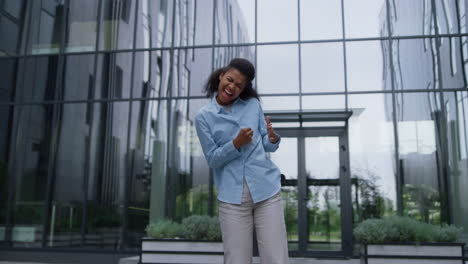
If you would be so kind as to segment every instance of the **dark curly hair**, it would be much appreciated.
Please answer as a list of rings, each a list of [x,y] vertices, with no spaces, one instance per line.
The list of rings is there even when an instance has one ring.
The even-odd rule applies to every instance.
[[[220,74],[224,73],[233,68],[237,70],[245,76],[247,81],[243,91],[239,96],[241,99],[246,100],[253,97],[259,99],[258,93],[256,91],[253,87],[252,81],[255,77],[255,69],[251,62],[245,59],[239,58],[233,58],[227,66],[216,70],[212,72],[207,81],[205,86],[204,91],[207,97],[212,97],[217,92],[220,80],[219,79]]]

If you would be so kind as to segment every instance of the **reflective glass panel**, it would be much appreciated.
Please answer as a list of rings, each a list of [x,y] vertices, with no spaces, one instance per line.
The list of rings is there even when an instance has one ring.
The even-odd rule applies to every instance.
[[[98,61],[97,66],[96,84],[94,90],[88,93],[89,98],[99,98],[120,99],[129,98],[131,91],[131,79],[132,55],[131,53],[103,53],[97,57]],[[75,85],[72,81],[69,85]]]
[[[23,4],[24,0],[4,0],[3,5],[3,9],[16,18],[18,18],[21,16],[21,12],[23,7]]]
[[[354,113],[349,120],[349,146],[351,173],[351,182],[353,193],[353,217],[355,224],[370,218],[377,218],[396,213],[397,198],[395,148],[394,129],[392,119],[392,94],[358,94],[356,95],[349,95],[349,110]]]
[[[468,186],[468,110],[468,92],[454,92],[450,93],[446,92],[444,98],[447,114],[446,119],[447,123],[446,125],[447,133],[445,142],[448,148],[448,152],[450,172],[449,177],[449,201],[451,201],[451,222],[455,225],[464,229],[460,235],[460,240],[464,242],[468,241],[468,223],[466,220],[468,217],[468,208],[463,204],[468,198],[468,194],[465,187]]]
[[[426,35],[435,35],[433,9],[431,0],[395,0],[393,1],[389,1],[391,12],[390,11],[391,21],[391,25],[392,35],[399,36]]]
[[[346,49],[348,91],[364,91],[387,90],[391,90],[390,82],[386,79],[390,77],[390,71],[388,59],[390,54],[388,51],[388,41],[356,41],[354,42],[346,42]]]
[[[5,225],[7,221],[7,208],[9,191],[8,180],[8,175],[9,151],[11,147],[10,145],[13,122],[12,123],[13,111],[13,107],[5,106],[0,106],[0,241],[6,240],[6,227]]]
[[[406,93],[396,95],[396,104],[397,124],[399,147],[399,161],[400,171],[403,176],[403,204],[404,214],[421,221],[437,224],[447,221],[446,211],[442,208],[448,208],[442,204],[445,200],[443,189],[441,182],[445,174],[442,166],[441,147],[439,143],[442,139],[436,137],[441,137],[440,130],[443,125],[439,104],[439,100],[435,93]]]
[[[298,49],[298,45],[274,45],[272,46],[259,46],[257,49],[257,84],[259,93],[263,94],[280,93],[299,93],[299,86],[298,75],[299,77]]]
[[[137,20],[137,33],[136,48],[167,47],[171,45],[172,38],[173,12],[172,10],[174,1],[160,0],[140,0]]]
[[[301,40],[333,39],[342,38],[342,15],[341,0],[319,0],[317,1],[301,0],[300,5]]]
[[[376,37],[388,36],[388,33],[386,21],[386,0],[354,0],[352,1],[344,1],[344,12],[346,28],[346,38],[353,38]]]
[[[137,1],[125,0],[102,0],[100,33],[99,38],[99,50],[106,50],[129,49],[133,48],[135,23],[135,9]]]
[[[34,11],[31,16],[32,22],[28,28],[29,40],[30,45],[27,51],[28,54],[43,54],[58,53],[60,44],[62,37],[62,31],[64,11],[64,6],[63,2],[52,1],[34,1],[33,7]]]
[[[231,60],[235,58],[243,58],[248,60],[253,64],[255,64],[255,48],[252,46],[235,46],[233,47],[227,47],[215,48],[215,68],[217,69],[225,66],[228,65]],[[205,57],[208,58],[210,57]]]
[[[0,83],[0,102],[9,102],[13,100],[13,97],[16,86],[17,59],[0,59],[0,79],[2,80]]]
[[[14,21],[10,18],[6,16],[2,16],[0,13],[0,37],[3,39],[0,43],[0,56],[14,55],[18,53],[19,44],[20,41],[21,23]]]
[[[393,42],[393,52],[394,78],[393,82],[396,90],[419,89],[437,89],[439,86],[439,78],[433,73],[437,71],[437,64],[433,65],[436,60],[435,41],[428,39],[405,39],[399,40],[395,39]]]
[[[301,70],[302,92],[332,92],[343,91],[344,93],[345,87],[344,80],[343,47],[341,43],[322,43],[318,44],[305,44],[301,46],[301,63],[302,65]]]
[[[462,48],[461,38],[456,37],[452,37],[448,38],[441,38],[439,49],[440,55],[441,78],[441,84],[443,88],[462,88],[466,87],[464,74],[464,70],[462,65],[463,61],[462,52],[461,46]]]
[[[32,105],[30,106],[21,106],[15,107],[14,112],[15,120],[11,129],[13,131],[22,131],[16,135],[15,149],[14,156],[10,157],[12,163],[12,170],[9,177],[14,177],[12,213],[13,225],[11,231],[11,237],[14,247],[41,247],[42,236],[45,231],[43,224],[45,219],[46,188],[49,177],[51,176],[50,165],[53,160],[51,156],[53,139],[57,132],[54,128],[54,105]]]
[[[278,0],[258,0],[257,3],[258,42],[288,41],[298,41],[298,12],[297,1],[289,1],[286,5],[284,1]]]
[[[174,24],[174,43],[175,46],[205,45],[213,43],[213,37],[212,33],[213,29],[213,1],[209,0],[196,1],[194,0],[177,0],[176,3],[176,14]],[[219,2],[218,9],[222,4],[227,1]],[[223,17],[224,22],[228,17]]]
[[[262,106],[264,112],[269,111],[299,111],[299,97],[297,96],[272,96],[268,97],[263,95],[260,99]]]
[[[456,0],[441,0],[439,1],[435,1],[436,13],[437,13],[438,29],[440,34],[455,34],[459,32],[457,17],[457,13]]]
[[[333,110],[344,111],[345,107],[345,95],[315,95],[311,96],[302,96],[301,100],[302,100],[302,111],[312,110],[316,111],[325,110]]]
[[[192,61],[189,65],[185,66],[188,67],[190,71],[189,92],[190,96],[198,96],[205,95],[204,89],[206,82],[212,71],[212,49],[196,49],[192,51]],[[220,63],[224,64],[224,61],[220,59]],[[216,49],[216,52],[220,52],[222,54],[220,50]],[[222,55],[216,59],[217,61]]]
[[[67,33],[66,34],[67,38],[65,43],[66,47],[65,52],[74,52],[93,51],[96,49],[97,29],[97,20],[99,4],[99,1],[91,0],[71,0],[69,3],[68,14],[66,28]],[[86,12],[82,11],[86,10]]]
[[[18,71],[21,76],[18,80],[17,87],[15,91],[15,102],[37,102],[56,99],[58,97],[56,87],[57,75],[59,74],[58,63],[58,56],[38,56],[34,57],[30,57],[19,60]]]
[[[229,0],[225,1],[217,1],[216,18],[215,40],[216,44],[227,43],[233,44],[236,43],[250,43],[254,42],[255,34],[255,1],[247,0],[236,1]]]

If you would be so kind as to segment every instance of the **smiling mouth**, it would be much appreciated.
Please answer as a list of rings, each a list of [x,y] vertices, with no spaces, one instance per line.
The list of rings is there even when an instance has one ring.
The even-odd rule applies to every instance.
[[[232,93],[227,90],[228,89],[224,89],[224,92],[230,96],[232,96]]]

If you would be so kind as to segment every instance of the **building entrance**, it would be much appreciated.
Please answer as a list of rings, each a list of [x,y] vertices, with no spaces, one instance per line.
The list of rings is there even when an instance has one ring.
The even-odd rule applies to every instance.
[[[287,228],[290,256],[307,257],[317,257],[322,256],[327,257],[352,256],[352,212],[350,178],[349,173],[348,148],[346,126],[338,127],[311,127],[287,128],[274,128],[282,137],[281,147],[271,155],[272,160],[278,165],[282,173],[282,192],[285,209],[285,219]]]

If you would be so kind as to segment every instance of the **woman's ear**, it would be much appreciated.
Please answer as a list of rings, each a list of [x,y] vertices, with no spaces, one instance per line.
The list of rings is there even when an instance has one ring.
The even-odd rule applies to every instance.
[[[220,82],[223,76],[224,76],[224,72],[221,72],[219,75],[219,80]]]

